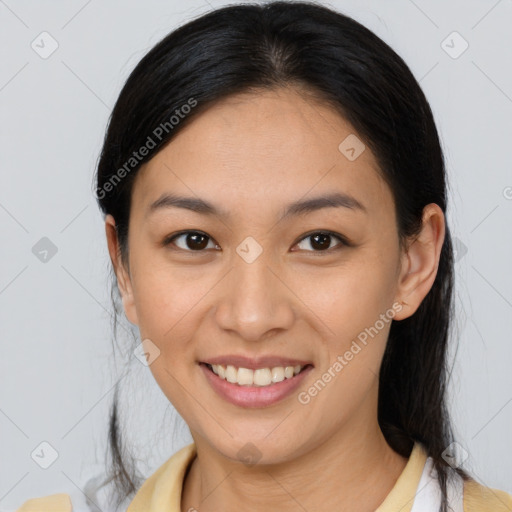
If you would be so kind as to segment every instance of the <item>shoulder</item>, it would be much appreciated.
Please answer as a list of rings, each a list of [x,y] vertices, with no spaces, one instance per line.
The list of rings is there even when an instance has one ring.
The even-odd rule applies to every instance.
[[[25,501],[16,509],[10,509],[10,512],[83,512],[102,511],[106,512],[112,508],[110,500],[113,490],[110,484],[111,480],[110,475],[107,475],[101,467],[98,472],[97,468],[90,466],[77,478],[74,486],[61,487],[58,492],[41,496],[34,497]]]
[[[60,493],[41,497],[33,498],[24,502],[15,512],[79,512],[73,509],[70,496],[64,493]]]
[[[508,512],[512,511],[512,495],[502,490],[491,488],[485,486],[472,479],[464,482],[464,512]]]

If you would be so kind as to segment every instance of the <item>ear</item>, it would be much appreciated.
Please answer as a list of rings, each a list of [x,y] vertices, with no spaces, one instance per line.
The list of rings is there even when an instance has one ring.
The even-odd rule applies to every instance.
[[[394,320],[401,320],[414,314],[433,285],[438,270],[440,255],[445,236],[445,218],[442,210],[436,203],[430,203],[423,209],[422,226],[421,232],[411,240],[407,240],[407,246],[401,254],[401,263],[396,300],[402,304],[402,310],[395,315]]]
[[[121,257],[121,253],[118,240],[115,221],[112,215],[108,214],[105,219],[105,226],[108,248],[113,267],[115,272],[119,289],[121,294],[124,309],[127,319],[133,324],[138,325],[138,321],[129,269],[126,269]]]

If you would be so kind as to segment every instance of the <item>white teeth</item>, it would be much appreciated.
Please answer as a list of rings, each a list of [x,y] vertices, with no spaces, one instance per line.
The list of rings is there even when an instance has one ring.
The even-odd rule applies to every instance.
[[[217,367],[217,373],[219,376],[220,377],[224,379],[226,374],[226,372],[225,368],[221,365],[216,365]]]
[[[237,383],[240,385],[252,385],[253,383],[253,378],[254,374],[253,370],[244,368],[239,368],[238,370],[237,379]]]
[[[303,367],[300,365],[283,367],[263,368],[254,370],[241,367],[237,368],[231,365],[225,367],[222,365],[211,365],[212,371],[221,378],[226,380],[231,383],[235,383],[242,386],[266,386],[274,384],[293,377],[301,371]]]
[[[282,367],[274,367],[276,368],[272,368],[272,381],[275,383],[283,381],[285,379],[284,368]]]
[[[226,369],[225,375],[225,379],[229,382],[232,383],[236,383],[237,381],[237,372],[236,368],[230,365],[228,365]],[[212,368],[214,367],[212,364]]]
[[[258,369],[253,372],[253,381],[254,385],[259,386],[267,386],[271,384],[272,380],[271,372],[269,368],[264,368],[262,369]]]

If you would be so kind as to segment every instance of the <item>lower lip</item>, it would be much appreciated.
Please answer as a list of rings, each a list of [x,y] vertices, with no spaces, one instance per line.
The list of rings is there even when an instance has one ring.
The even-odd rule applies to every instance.
[[[214,390],[223,398],[227,401],[233,404],[241,407],[260,408],[272,405],[287,397],[294,392],[313,368],[313,366],[309,366],[293,377],[280,382],[272,384],[268,386],[243,386],[231,383],[221,378],[208,368],[205,363],[200,363],[199,365]]]

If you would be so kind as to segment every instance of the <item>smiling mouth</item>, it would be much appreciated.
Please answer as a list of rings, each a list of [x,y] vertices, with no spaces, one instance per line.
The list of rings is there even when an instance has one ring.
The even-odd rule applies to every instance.
[[[236,367],[232,365],[223,365],[217,364],[201,363],[219,378],[233,384],[248,387],[270,387],[286,380],[292,379],[297,375],[312,366],[311,364],[291,366],[282,366],[259,368],[254,370],[242,367]]]

